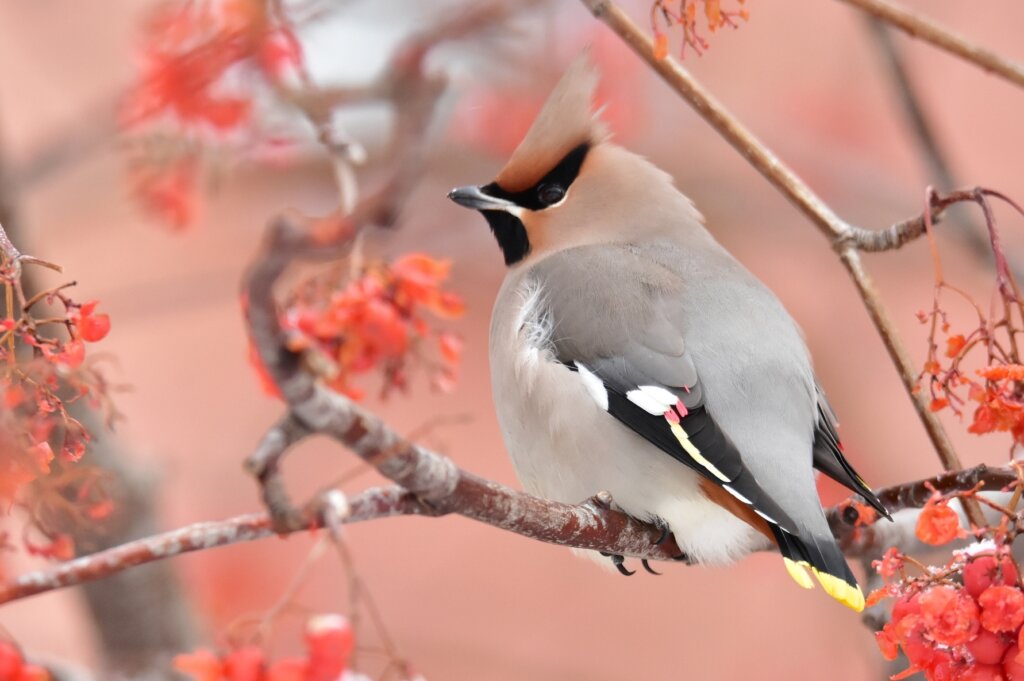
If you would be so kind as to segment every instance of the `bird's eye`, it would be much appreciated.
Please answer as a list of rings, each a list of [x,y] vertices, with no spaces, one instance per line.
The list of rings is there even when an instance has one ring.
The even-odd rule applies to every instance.
[[[565,195],[566,191],[561,185],[550,183],[544,183],[539,186],[537,190],[537,197],[540,203],[545,206],[549,206],[559,202]]]

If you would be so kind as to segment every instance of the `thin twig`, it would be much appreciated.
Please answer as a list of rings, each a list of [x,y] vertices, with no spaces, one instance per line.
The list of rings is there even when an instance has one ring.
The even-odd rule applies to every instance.
[[[947,28],[900,5],[884,0],[839,0],[864,11],[902,30],[913,37],[920,39],[978,66],[1019,86],[1024,87],[1024,66],[989,50],[969,40]]]
[[[656,58],[652,39],[611,0],[580,0],[593,14],[610,28],[772,184],[809,218],[835,247],[855,284],[874,324],[900,375],[908,394],[943,465],[948,470],[960,470],[962,464],[936,414],[929,410],[923,398],[915,392],[917,373],[908,351],[890,318],[861,260],[857,245],[867,231],[855,229],[844,221],[787,166],[783,163],[673,58]],[[972,523],[984,524],[984,516],[976,503],[965,500],[965,506]]]
[[[942,191],[948,191],[961,184],[956,178],[935,133],[899,48],[893,37],[893,32],[886,23],[874,16],[866,16],[865,23],[881,56],[886,71],[890,77],[892,88],[917,147],[927,169],[930,184],[937,186]],[[965,217],[958,216],[953,220],[957,229],[953,232],[967,244],[975,256],[986,261],[991,253],[988,241],[974,223]],[[1019,262],[1014,262],[1011,267],[1018,278],[1024,277],[1024,270]],[[883,230],[872,234],[883,234],[890,230]],[[868,250],[862,244],[858,244],[861,250]]]

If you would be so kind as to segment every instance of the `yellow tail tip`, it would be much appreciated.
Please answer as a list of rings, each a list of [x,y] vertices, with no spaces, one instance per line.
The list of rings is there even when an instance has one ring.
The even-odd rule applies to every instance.
[[[849,584],[845,580],[812,568],[813,573],[826,593],[856,612],[862,612],[865,606],[865,599],[859,587]]]
[[[806,563],[800,563],[784,557],[784,564],[788,573],[795,582],[801,587],[805,589],[812,589],[814,585],[812,580],[806,569]]]

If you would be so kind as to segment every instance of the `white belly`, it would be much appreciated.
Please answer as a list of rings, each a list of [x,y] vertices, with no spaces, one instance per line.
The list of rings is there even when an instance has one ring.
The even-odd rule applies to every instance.
[[[764,536],[704,496],[696,473],[638,436],[597,405],[585,387],[580,375],[554,360],[546,346],[548,332],[537,320],[542,293],[510,276],[498,297],[492,322],[490,345],[492,386],[499,421],[508,450],[521,483],[528,492],[566,503],[578,503],[602,490],[610,492],[616,504],[627,513],[644,521],[658,516],[668,523],[681,549],[696,563],[727,563],[768,544]]]

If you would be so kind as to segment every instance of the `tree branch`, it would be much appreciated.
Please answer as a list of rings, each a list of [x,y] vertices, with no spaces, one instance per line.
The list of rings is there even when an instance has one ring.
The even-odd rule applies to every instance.
[[[879,245],[879,249],[897,247],[911,238],[917,225],[893,226],[876,238],[867,230],[853,227],[844,221],[787,166],[781,161],[672,57],[656,58],[652,39],[630,19],[628,15],[611,0],[580,0],[593,14],[610,28],[778,190],[800,209],[831,242],[855,284],[866,308],[898,372],[944,468],[949,472],[963,467],[937,415],[929,410],[924,398],[915,392],[917,373],[907,348],[891,320],[861,260],[859,249],[861,243]],[[984,525],[984,517],[974,500],[963,500],[972,523]]]
[[[1019,64],[970,41],[947,28],[915,13],[900,5],[884,0],[839,0],[858,8],[900,29],[913,37],[918,38],[1019,86],[1024,87],[1024,65]]]
[[[223,520],[197,523],[127,543],[44,570],[22,575],[0,586],[0,604],[63,588],[103,579],[133,567],[197,551],[267,538],[276,533],[268,513],[252,513]],[[520,523],[520,517],[497,516],[482,521],[530,538],[560,545],[663,560],[671,557],[671,542],[658,546],[652,540],[660,531],[605,506],[606,501],[592,500],[580,505],[572,506],[533,497],[484,481],[495,490],[505,506],[525,509],[535,522]],[[1019,479],[1015,468],[991,468],[982,466],[877,490],[876,495],[891,512],[922,508],[936,490],[943,494],[974,490],[980,483],[989,493],[1002,490]],[[400,486],[369,489],[348,498],[344,513],[336,518],[337,523],[350,524],[400,516],[436,516],[441,513]],[[888,522],[879,527],[858,525],[856,511],[845,503],[826,510],[830,527],[849,557],[876,555],[888,545],[883,542]],[[310,524],[281,531],[285,534],[314,530],[326,526],[321,513],[310,517]],[[470,495],[464,503],[477,504]]]

